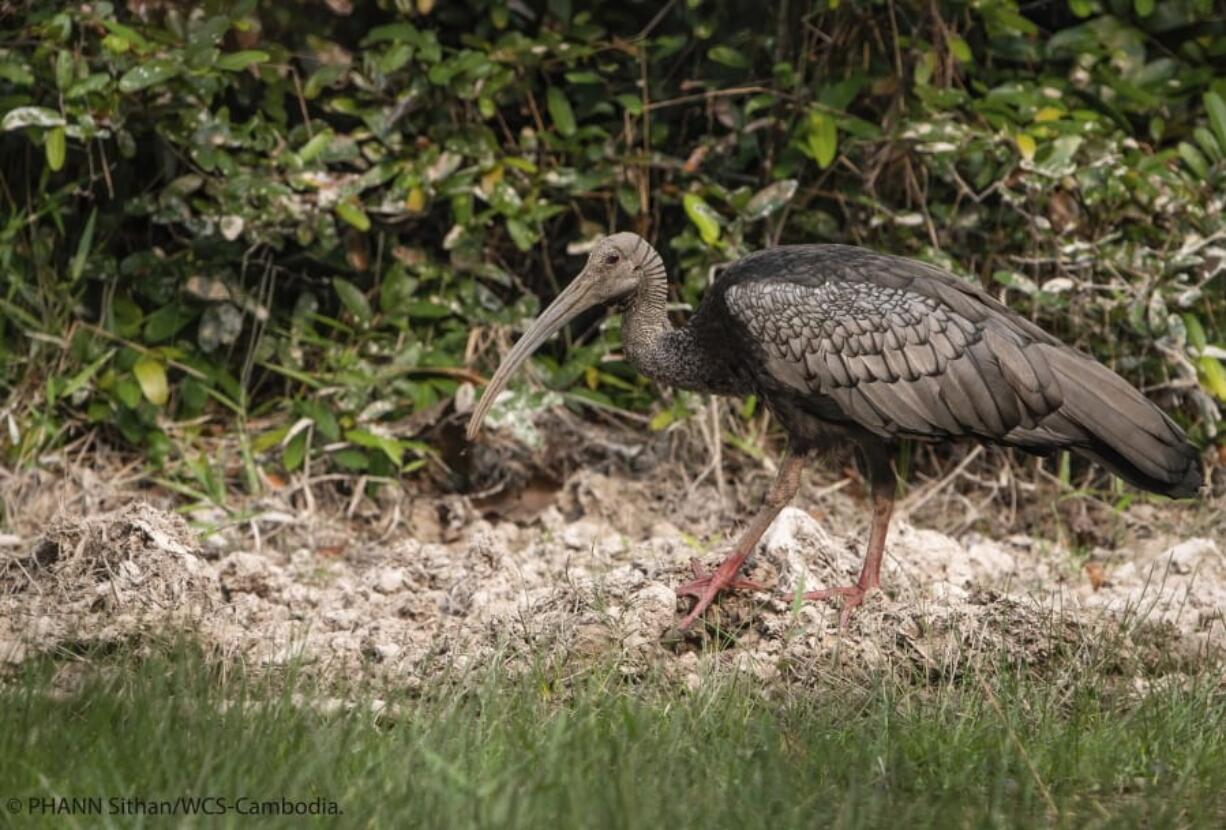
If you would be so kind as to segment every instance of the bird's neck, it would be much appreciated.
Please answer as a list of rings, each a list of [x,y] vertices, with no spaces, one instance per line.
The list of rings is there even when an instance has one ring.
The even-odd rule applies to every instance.
[[[649,275],[644,278],[630,298],[623,315],[622,336],[627,359],[641,371],[651,377],[657,377],[651,370],[663,336],[674,330],[667,316],[667,278],[663,273]]]
[[[656,275],[645,278],[631,297],[623,315],[622,336],[626,358],[639,372],[660,383],[701,392],[719,392],[732,379],[721,376],[712,356],[704,350],[691,326],[674,329],[667,316],[667,279],[662,270]]]

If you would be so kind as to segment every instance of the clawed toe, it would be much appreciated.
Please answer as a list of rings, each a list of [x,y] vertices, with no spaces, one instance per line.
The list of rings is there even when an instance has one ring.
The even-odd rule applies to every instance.
[[[678,596],[692,596],[701,598],[710,588],[713,580],[719,580],[717,572],[705,572],[698,560],[691,560],[691,566],[695,579],[674,589]],[[736,576],[722,580],[715,591],[730,589],[763,591],[767,590],[761,583]]]
[[[765,587],[757,582],[737,576],[737,570],[743,560],[744,556],[733,556],[714,571],[706,573],[695,559],[690,563],[696,579],[675,588],[677,596],[693,596],[696,600],[695,605],[678,626],[680,630],[685,630],[703,613],[721,591],[735,589],[765,591]]]
[[[855,608],[863,604],[864,600],[871,588],[867,589],[857,585],[830,588],[806,593],[803,597],[806,600],[827,600],[839,597],[843,597],[843,604],[840,616],[840,628],[846,628]]]
[[[809,600],[825,600],[842,597],[843,603],[840,615],[840,628],[846,628],[854,610],[863,603],[868,591],[858,585],[832,588],[806,593],[804,599]]]

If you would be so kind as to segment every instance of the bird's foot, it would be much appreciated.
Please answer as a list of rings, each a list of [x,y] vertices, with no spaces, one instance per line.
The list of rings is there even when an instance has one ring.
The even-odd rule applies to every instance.
[[[684,596],[688,595],[700,597],[705,593],[712,582],[721,579],[719,570],[711,572],[704,572],[700,562],[691,559],[691,568],[695,576],[694,580],[677,587],[675,591],[678,596]],[[766,590],[765,586],[755,581],[739,577],[734,574],[730,578],[723,581],[717,590],[729,589]]]
[[[729,558],[712,572],[704,572],[696,559],[690,563],[696,579],[675,588],[677,596],[694,596],[698,601],[678,626],[678,630],[685,630],[702,614],[722,590],[736,589],[766,591],[766,587],[757,582],[736,575],[743,558],[733,557]]]
[[[854,609],[862,605],[867,594],[874,589],[870,586],[866,588],[858,584],[850,586],[830,588],[805,593],[803,597],[806,600],[827,600],[839,597],[843,597],[843,604],[840,616],[840,628],[846,628]]]

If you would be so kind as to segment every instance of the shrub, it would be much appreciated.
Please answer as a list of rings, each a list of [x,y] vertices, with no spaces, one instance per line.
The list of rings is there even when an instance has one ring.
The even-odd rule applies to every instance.
[[[252,488],[261,458],[293,471],[309,458],[381,476],[416,469],[430,449],[391,427],[446,400],[497,358],[498,333],[518,325],[578,267],[585,242],[616,227],[650,233],[672,267],[679,301],[695,303],[713,266],[766,244],[841,240],[921,257],[978,280],[1059,335],[1104,359],[1180,414],[1198,442],[1213,438],[1226,386],[1221,269],[1225,268],[1226,28],[1209,0],[1071,0],[1021,8],[1012,0],[914,2],[718,3],[510,3],[499,0],[184,4],[167,0],[129,0],[129,4],[32,4],[0,10],[0,211],[0,338],[7,460],[23,464],[91,426],[196,480],[204,495],[221,495],[214,460],[198,454],[209,431],[237,429]],[[605,361],[613,337],[588,334],[542,358],[554,386],[605,405],[651,410],[656,392],[622,363]],[[654,418],[657,429],[688,411],[683,398]]]

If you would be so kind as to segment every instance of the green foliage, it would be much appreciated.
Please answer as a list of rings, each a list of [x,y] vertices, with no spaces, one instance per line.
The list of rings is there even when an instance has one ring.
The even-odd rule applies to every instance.
[[[7,394],[2,442],[9,461],[22,464],[91,425],[139,448],[188,482],[203,431],[237,425],[262,465],[298,469],[310,457],[337,468],[387,476],[422,465],[429,449],[397,436],[395,425],[445,399],[496,358],[488,332],[522,323],[579,265],[584,241],[618,227],[651,233],[673,267],[680,300],[695,303],[716,264],[767,244],[842,240],[929,259],[983,282],[1059,335],[1110,362],[1134,382],[1156,388],[1202,441],[1212,437],[1226,388],[1222,277],[1226,254],[1226,27],[1210,0],[1077,0],[1024,8],[1012,0],[917,2],[715,3],[645,4],[398,3],[271,5],[243,1],[185,13],[176,4],[146,4],[141,16],[107,2],[7,10],[0,43],[0,380]],[[651,391],[623,366],[601,361],[612,341],[606,335],[543,355],[556,385],[600,406],[652,408]]]

